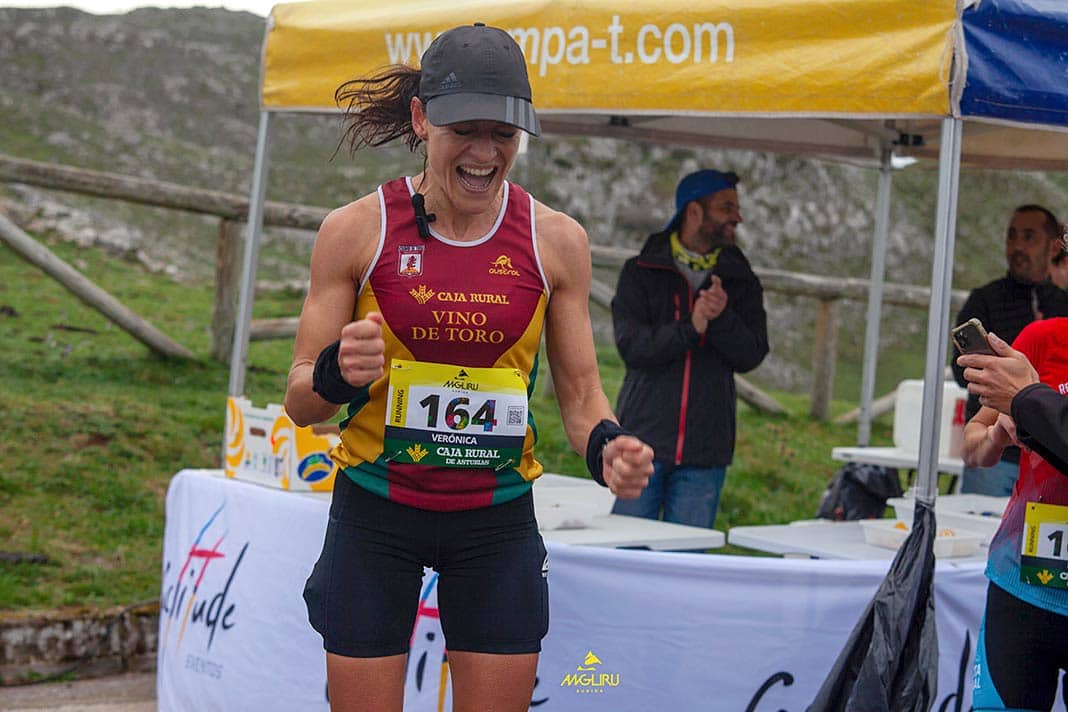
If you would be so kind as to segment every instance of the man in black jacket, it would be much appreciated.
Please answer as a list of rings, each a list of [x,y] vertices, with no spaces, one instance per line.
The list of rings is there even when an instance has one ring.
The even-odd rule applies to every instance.
[[[973,290],[959,312],[956,323],[960,324],[973,317],[979,318],[988,332],[995,332],[1008,343],[1012,343],[1023,328],[1034,320],[1059,316],[1068,316],[1068,294],[1049,281],[1051,261],[1061,247],[1059,221],[1049,210],[1039,205],[1027,204],[1015,209],[1006,231],[1005,252],[1008,269],[1006,276]],[[1013,446],[1005,449],[999,462],[988,468],[965,466],[961,481],[961,492],[1007,497],[1012,491],[1019,467],[1020,448]],[[979,403],[974,394],[969,396],[964,419],[969,421],[979,410]],[[954,363],[953,368],[956,381],[962,386],[966,386],[962,368]]]
[[[684,177],[676,189],[676,212],[664,231],[651,235],[638,256],[624,263],[612,304],[615,340],[627,370],[616,406],[620,424],[654,448],[654,474],[637,500],[617,500],[612,512],[657,519],[702,527],[713,526],[724,479],[734,450],[736,397],[733,373],[753,370],[769,352],[762,286],[736,243],[735,229],[742,221],[738,200],[736,174],[704,169]]]

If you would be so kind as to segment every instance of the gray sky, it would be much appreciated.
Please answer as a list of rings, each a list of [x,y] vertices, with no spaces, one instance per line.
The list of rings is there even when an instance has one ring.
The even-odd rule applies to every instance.
[[[197,6],[214,7],[223,7],[233,10],[243,10],[265,17],[269,14],[271,7],[282,2],[289,2],[293,0],[129,0],[0,0],[0,7],[36,8],[65,6],[78,8],[84,11],[96,14],[112,14],[123,13],[138,7],[150,6],[155,7],[193,7]]]

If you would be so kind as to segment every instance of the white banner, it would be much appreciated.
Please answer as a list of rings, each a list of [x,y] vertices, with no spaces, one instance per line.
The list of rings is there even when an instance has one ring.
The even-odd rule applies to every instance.
[[[888,567],[888,561],[831,561],[683,554],[550,545],[550,632],[543,645],[532,709],[539,712],[588,711],[710,710],[802,712],[807,707]],[[175,476],[168,491],[158,656],[158,701],[163,712],[255,710],[259,712],[328,711],[322,641],[309,625],[301,591],[321,548],[329,506],[327,496],[281,491],[218,477],[215,471],[184,471]],[[935,580],[940,662],[937,712],[970,709],[971,665],[986,589],[982,563],[938,562]],[[436,712],[450,709],[447,676],[443,676],[444,643],[437,615],[435,573],[427,571],[407,672],[406,710]]]

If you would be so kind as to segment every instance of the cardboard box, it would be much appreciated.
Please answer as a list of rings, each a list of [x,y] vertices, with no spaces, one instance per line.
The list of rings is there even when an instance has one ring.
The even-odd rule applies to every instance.
[[[255,408],[247,398],[228,397],[224,445],[225,476],[292,491],[331,492],[336,471],[329,455],[330,449],[340,441],[336,426],[320,426],[297,427],[279,404],[269,404],[263,408]]]

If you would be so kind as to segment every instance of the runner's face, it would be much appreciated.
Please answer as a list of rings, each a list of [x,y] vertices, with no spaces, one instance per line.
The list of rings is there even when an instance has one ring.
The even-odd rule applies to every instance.
[[[471,214],[498,209],[498,199],[505,179],[517,156],[520,139],[520,130],[502,122],[479,120],[439,126],[425,122],[428,171],[450,204],[459,211]]]
[[[1046,218],[1042,212],[1029,210],[1014,213],[1006,234],[1006,256],[1009,273],[1017,280],[1033,283],[1041,282],[1048,277],[1050,263],[1060,243],[1050,238],[1045,229]]]

